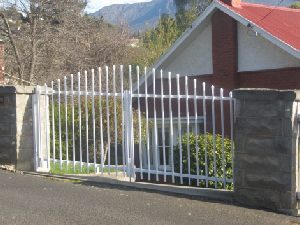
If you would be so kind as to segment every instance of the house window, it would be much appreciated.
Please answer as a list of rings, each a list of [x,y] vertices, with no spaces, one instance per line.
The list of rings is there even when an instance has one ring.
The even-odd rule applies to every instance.
[[[158,159],[157,159],[159,171],[164,169],[164,148],[165,146],[165,151],[166,163],[167,171],[171,171],[171,147],[172,143],[171,142],[172,138],[171,135],[171,131],[170,120],[166,119],[164,122],[164,128],[165,142],[163,142],[163,136],[162,121],[158,119],[157,122],[157,151],[158,149],[157,155]],[[190,118],[189,123],[189,129],[190,133],[195,133],[196,125],[198,130],[199,135],[202,131],[203,123],[203,117],[199,117],[196,124],[195,118]],[[151,133],[150,131],[151,136],[150,137],[150,148],[152,152],[151,156],[151,163],[154,168],[156,164],[156,160],[154,160],[156,156],[155,149],[155,131],[153,127]],[[178,143],[179,133],[178,126],[178,122],[177,118],[173,118],[173,146],[176,146]],[[181,135],[187,133],[187,118],[181,118]]]

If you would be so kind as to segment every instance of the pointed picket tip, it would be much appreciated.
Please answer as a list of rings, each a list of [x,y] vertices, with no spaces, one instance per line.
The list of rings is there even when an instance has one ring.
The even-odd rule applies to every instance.
[[[224,92],[223,88],[220,88],[220,95],[222,99],[223,97]]]

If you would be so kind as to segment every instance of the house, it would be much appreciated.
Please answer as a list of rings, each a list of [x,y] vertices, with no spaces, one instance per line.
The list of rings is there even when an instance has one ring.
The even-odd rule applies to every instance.
[[[193,80],[196,79],[200,87],[202,82],[206,82],[207,86],[213,85],[218,88],[224,88],[226,94],[235,88],[263,88],[286,89],[300,89],[300,10],[282,7],[248,3],[237,0],[214,0],[192,25],[174,44],[167,53],[154,64],[154,68],[158,71],[172,72],[173,75],[181,74],[180,89],[184,94],[184,76],[188,76],[189,86],[192,90]],[[149,94],[153,89],[152,84],[153,78],[150,72],[140,83],[140,90],[144,88],[146,79]],[[198,126],[201,131],[202,118],[189,124],[191,128]],[[161,129],[159,121],[157,126],[158,140],[158,146],[162,146],[160,135]],[[220,117],[216,117],[216,131],[220,134]],[[230,133],[229,120],[225,120],[225,133]],[[167,81],[164,79],[163,88],[166,94],[169,91]],[[156,83],[157,94],[160,92],[160,80],[158,75]],[[176,83],[173,78],[172,91],[176,93]],[[185,109],[182,109],[181,120],[185,120]],[[167,131],[170,124],[166,121],[165,126]],[[157,107],[158,118],[160,106],[158,102]],[[209,124],[211,124],[212,118],[208,116]],[[176,124],[173,124],[175,128],[174,135],[176,136]],[[163,78],[167,78],[167,74],[163,74]],[[202,87],[198,94],[202,95]],[[227,107],[225,114],[229,116]],[[193,118],[193,113],[188,117]],[[201,109],[201,103],[197,106]],[[206,108],[211,109],[210,105]],[[164,144],[169,147],[168,143]]]
[[[243,2],[240,0],[214,0],[211,4],[199,17],[192,25],[175,43],[168,52],[159,59],[154,65],[157,70],[161,69],[202,81],[221,87],[229,91],[236,88],[266,88],[289,89],[300,89],[300,10],[283,7],[262,5]]]

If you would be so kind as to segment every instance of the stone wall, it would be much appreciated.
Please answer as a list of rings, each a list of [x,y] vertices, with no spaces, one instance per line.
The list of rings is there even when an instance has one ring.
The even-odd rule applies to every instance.
[[[269,209],[291,214],[297,214],[297,203],[296,198],[298,174],[297,162],[298,154],[298,123],[297,119],[298,109],[297,99],[300,99],[300,92],[290,91],[282,91],[262,89],[240,89],[233,92],[233,97],[236,98],[236,114],[234,130],[235,134],[234,173],[235,180],[234,185],[235,196],[237,201],[250,206]]]
[[[0,89],[0,164],[14,166],[18,170],[34,171],[34,149],[33,126],[32,98],[35,91],[35,87],[11,86],[1,86]],[[44,106],[45,98],[41,97],[41,109],[45,108]],[[41,121],[45,120],[45,115],[42,111]],[[43,134],[43,139],[45,139]]]

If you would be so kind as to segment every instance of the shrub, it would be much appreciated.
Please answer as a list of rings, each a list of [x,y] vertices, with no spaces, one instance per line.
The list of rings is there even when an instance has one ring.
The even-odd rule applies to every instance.
[[[295,3],[291,4],[290,8],[296,9],[300,9],[300,1],[296,1],[298,2],[293,2]]]
[[[114,153],[115,149],[114,144],[122,144],[122,105],[120,99],[117,99],[116,103],[117,135],[117,140],[115,140],[115,124],[114,101],[112,97],[110,97],[108,102],[109,118],[109,122],[108,124],[107,115],[107,102],[105,98],[101,99],[102,126],[104,150],[104,162],[107,158],[108,144],[108,135],[110,138],[111,157]],[[75,155],[76,160],[79,161],[80,157],[80,135],[79,130],[81,129],[82,160],[86,162],[87,158],[87,150],[86,135],[87,131],[86,120],[86,113],[84,95],[81,99],[81,106],[80,111],[78,108],[78,98],[75,97],[74,118],[74,133]],[[66,133],[66,114],[64,102],[62,99],[60,110],[61,134],[61,140],[62,158],[66,160],[66,137],[68,137],[68,158],[72,160],[73,143],[72,128],[72,106],[69,98],[67,108],[67,120],[68,136]],[[88,139],[89,147],[88,151],[89,155],[89,162],[94,162],[93,129],[92,106],[92,102],[89,98],[87,105],[88,119]],[[96,158],[97,162],[99,163],[101,159],[100,141],[100,114],[99,97],[95,97],[95,129],[96,151],[97,151]],[[59,159],[60,150],[59,141],[59,116],[58,103],[55,101],[54,108],[55,141],[55,154],[56,159]],[[135,142],[138,142],[139,138],[138,129],[139,126],[138,111],[134,109],[132,111]],[[52,103],[49,107],[50,129],[50,139],[51,157],[53,157],[53,138],[52,127],[53,123],[52,118]],[[146,122],[144,113],[141,113],[141,132],[142,138],[144,141],[146,134]],[[79,111],[81,112],[81,128],[79,121]],[[109,123],[109,125],[109,134],[107,128]],[[110,162],[114,164],[114,159]]]
[[[188,135],[186,134],[182,136],[182,169],[184,174],[188,174],[188,143],[190,143],[190,173],[196,176],[197,172],[197,164],[196,160],[198,157],[199,167],[199,175],[206,175],[205,166],[205,145],[207,150],[207,157],[208,177],[215,177],[214,166],[214,157],[213,138],[212,134],[207,133],[206,135],[202,134],[197,136],[193,134]],[[230,139],[224,138],[224,152],[226,179],[232,179],[233,177],[232,159],[231,146],[232,144]],[[218,178],[223,178],[223,165],[222,161],[223,157],[222,146],[222,136],[216,134],[215,141],[216,145],[215,149],[216,155],[216,173]],[[174,166],[175,172],[180,173],[180,148],[178,143],[174,150]],[[215,188],[215,181],[209,181],[208,183],[209,187]],[[200,187],[206,187],[206,183],[205,180],[200,180]],[[227,183],[225,189],[231,189],[233,188],[232,184]],[[217,182],[218,189],[224,187],[222,182]],[[198,143],[198,155],[197,157],[196,150],[196,139]]]

